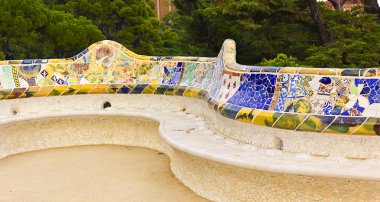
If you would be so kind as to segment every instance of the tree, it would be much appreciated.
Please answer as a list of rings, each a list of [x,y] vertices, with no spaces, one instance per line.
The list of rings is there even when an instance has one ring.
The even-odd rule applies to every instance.
[[[100,30],[95,26],[88,20],[82,16],[77,18],[70,14],[62,11],[58,11],[52,10],[49,16],[49,22],[46,27],[44,34],[47,41],[54,45],[53,52],[54,55],[60,57],[68,57],[73,55],[72,53],[76,54],[80,52],[91,44],[98,41],[105,39]]]
[[[324,19],[331,27],[334,39],[332,42],[319,46],[311,46],[309,49],[309,56],[306,60],[306,64],[308,64],[316,67],[343,68],[371,68],[380,66],[380,24],[376,22],[376,16],[362,13],[362,8],[357,8],[352,11],[342,12],[331,11],[330,9],[325,9],[322,11]]]
[[[10,59],[30,57],[37,57],[39,54],[44,55],[43,50],[39,50],[39,42],[42,42],[42,36],[36,31],[42,29],[47,23],[47,11],[41,2],[29,0],[30,1],[22,0],[5,0],[0,2],[0,31],[1,51],[5,54],[6,58]]]
[[[327,28],[327,24],[326,24],[321,16],[319,5],[316,0],[308,0],[308,1],[310,8],[311,14],[312,16],[318,31],[320,37],[323,44],[325,44],[331,41],[332,39],[332,37]]]
[[[315,43],[318,39],[318,35],[314,34],[313,27],[307,4],[302,0],[223,0],[214,1],[210,0],[173,0],[179,16],[170,20],[177,26],[175,30],[185,30],[185,33],[190,33],[185,38],[186,43],[196,44],[199,49],[209,50],[203,55],[214,56],[218,53],[220,46],[226,38],[233,38],[237,43],[237,58],[239,62],[244,63],[256,64],[261,62],[263,58],[272,58],[277,56],[277,54],[282,53],[300,58],[306,58],[305,53],[309,45]]]
[[[57,12],[50,10],[39,0],[2,0],[0,3],[0,38],[1,50],[4,54],[6,59],[42,58],[63,57],[75,55],[92,43],[104,39],[104,37],[94,24],[88,20],[75,18],[70,14]],[[70,36],[70,32],[75,34],[75,38]]]
[[[278,54],[276,58],[270,60],[264,59],[261,63],[260,65],[265,66],[270,66],[287,67],[297,67],[302,66],[304,65],[300,65],[299,61],[295,58],[290,56],[290,57],[284,54]]]
[[[380,8],[377,0],[364,0],[364,9],[366,13],[371,14],[378,14],[378,19],[377,19],[380,23]]]
[[[346,0],[328,0],[333,6],[335,10],[340,11],[342,11],[343,10],[343,6],[346,2]]]
[[[219,50],[219,46],[227,38],[233,38],[237,43],[237,58],[240,63],[265,65],[273,65],[288,66],[302,64],[306,66],[333,68],[356,68],[375,67],[380,65],[380,38],[379,25],[376,21],[374,16],[363,13],[362,8],[357,8],[347,12],[333,11],[314,0],[303,1],[299,0],[271,0],[267,1],[261,0],[219,0],[215,1],[207,0],[194,0],[190,1],[180,0],[174,0],[178,12],[169,16],[165,23],[177,36],[176,43],[181,43],[180,47],[189,47],[185,44],[196,44],[195,50],[211,50],[210,52],[203,51],[204,55],[215,56]],[[342,7],[345,1],[334,0]],[[263,62],[262,58],[270,58]]]
[[[158,19],[156,19],[153,9],[153,4],[151,0],[44,0],[44,2],[52,8],[70,13],[77,17],[83,16],[91,20],[102,32],[108,39],[117,41],[132,50],[138,53],[151,55],[156,53],[155,49],[160,49],[163,45],[160,33],[160,23]]]

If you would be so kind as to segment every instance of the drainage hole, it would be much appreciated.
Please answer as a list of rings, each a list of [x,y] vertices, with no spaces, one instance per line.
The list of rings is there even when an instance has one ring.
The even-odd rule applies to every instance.
[[[18,111],[16,109],[12,109],[11,112],[12,115],[17,115]]]
[[[111,107],[111,103],[107,101],[103,103],[103,109],[110,108]]]

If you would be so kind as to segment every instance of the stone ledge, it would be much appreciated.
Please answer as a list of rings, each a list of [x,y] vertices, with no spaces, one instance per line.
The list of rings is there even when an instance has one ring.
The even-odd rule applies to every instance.
[[[224,138],[214,131],[209,129],[204,119],[195,115],[182,112],[167,112],[138,109],[119,110],[110,109],[102,110],[60,111],[30,115],[26,114],[1,120],[0,129],[1,153],[3,157],[18,153],[49,148],[84,145],[105,144],[139,146],[145,147],[163,152],[171,158],[171,170],[183,183],[198,194],[209,199],[219,201],[228,200],[233,201],[287,199],[291,200],[322,199],[346,200],[351,199],[380,199],[380,178],[378,171],[380,164],[369,161],[318,157],[302,154],[297,154],[270,149],[261,148]],[[179,123],[174,126],[173,121]]]
[[[372,160],[348,159],[340,157],[320,157],[311,155],[287,152],[276,149],[270,149],[262,148],[223,137],[223,135],[215,131],[206,123],[202,117],[197,117],[196,115],[183,112],[167,112],[151,110],[137,109],[120,110],[111,108],[107,110],[79,110],[48,112],[32,114],[25,114],[0,120],[0,127],[3,138],[13,133],[8,129],[18,123],[30,124],[31,122],[62,117],[104,116],[121,116],[147,119],[156,121],[161,124],[159,126],[160,135],[171,147],[188,154],[204,159],[213,161],[232,166],[254,170],[277,173],[335,178],[340,178],[370,180],[380,181],[380,175],[377,173],[380,168],[380,161]],[[6,145],[6,141],[2,140],[2,157],[25,151],[16,149],[17,152],[10,152],[15,145],[10,144]],[[86,126],[86,121],[82,123]],[[49,148],[48,143],[45,147]],[[82,137],[78,137],[79,141]]]
[[[335,157],[359,159],[380,159],[380,138],[371,136],[356,136],[325,134],[306,132],[290,131],[249,124],[224,117],[215,111],[209,110],[206,101],[199,99],[187,97],[143,94],[133,95],[86,95],[42,97],[36,98],[9,100],[2,100],[0,103],[0,120],[4,120],[10,117],[16,118],[25,114],[30,115],[35,114],[60,112],[65,111],[103,111],[102,108],[105,102],[110,102],[113,109],[119,110],[138,109],[162,111],[182,112],[189,113],[204,119],[211,129],[216,131],[226,137],[234,139],[240,142],[269,149],[280,149],[286,152],[297,153],[303,153],[325,157],[331,156]],[[12,115],[14,109],[17,111],[17,115]]]

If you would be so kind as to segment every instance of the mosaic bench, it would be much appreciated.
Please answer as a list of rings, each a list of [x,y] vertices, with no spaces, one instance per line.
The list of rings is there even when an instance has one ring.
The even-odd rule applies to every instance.
[[[231,40],[226,40],[217,58],[182,57],[156,57],[137,55],[114,41],[104,41],[94,44],[73,58],[62,59],[6,61],[0,62],[0,132],[2,157],[21,152],[53,147],[87,144],[123,144],[149,147],[166,153],[172,160],[172,170],[181,181],[199,194],[213,200],[224,200],[273,199],[291,194],[292,190],[303,189],[300,182],[315,183],[313,190],[301,191],[294,195],[292,199],[306,199],[314,195],[324,198],[349,199],[358,196],[369,199],[380,196],[377,171],[380,167],[380,140],[380,113],[378,93],[380,86],[378,69],[332,69],[244,66],[236,63],[235,43]],[[79,122],[97,129],[105,117],[114,117],[135,126],[142,122],[139,118],[146,118],[160,123],[158,128],[163,139],[150,142],[134,137],[135,143],[113,138],[126,135],[115,129],[107,128],[113,135],[90,140],[61,139],[57,137],[38,136],[42,127],[48,123],[54,131],[70,127],[67,122]],[[208,173],[212,170],[219,174],[213,176],[214,183],[219,181],[218,176],[229,176],[231,180],[223,186],[217,183],[218,190],[206,190],[210,183],[206,178],[195,178],[195,171],[187,167],[193,167]],[[267,181],[274,176],[288,184],[289,189],[281,189],[278,184]],[[40,145],[28,146],[30,133],[35,134],[33,141],[40,141]],[[335,194],[331,191],[335,186],[343,187],[351,192],[339,190]],[[260,187],[260,179],[268,183],[267,192]],[[14,133],[24,141],[7,136]],[[16,132],[18,128],[24,128],[26,132]],[[215,171],[222,166],[224,171]],[[132,126],[129,131],[137,131]],[[117,126],[123,127],[120,121]]]
[[[380,82],[378,69],[333,69],[245,66],[235,63],[235,49],[232,41],[226,41],[230,46],[223,49],[217,58],[165,57],[153,57],[137,55],[114,41],[102,41],[91,46],[73,58],[65,59],[7,61],[0,62],[0,99],[12,99],[32,97],[105,93],[114,94],[159,94],[198,97],[207,100],[211,108],[219,112],[225,117],[239,121],[277,128],[300,131],[354,135],[380,135]]]

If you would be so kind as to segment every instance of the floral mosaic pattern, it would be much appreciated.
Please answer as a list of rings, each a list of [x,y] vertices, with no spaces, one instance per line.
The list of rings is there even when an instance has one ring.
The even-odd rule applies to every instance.
[[[91,46],[73,58],[63,59],[7,61],[0,61],[0,99],[11,99],[32,97],[104,93],[133,94],[158,94],[196,97],[207,100],[210,107],[228,118],[249,123],[284,129],[325,133],[349,134],[358,135],[380,135],[380,82],[378,69],[333,69],[273,67],[244,66],[234,63],[226,63],[226,58],[231,56],[224,46],[217,58],[177,57],[165,57],[143,56],[135,54],[114,41],[102,41]]]

